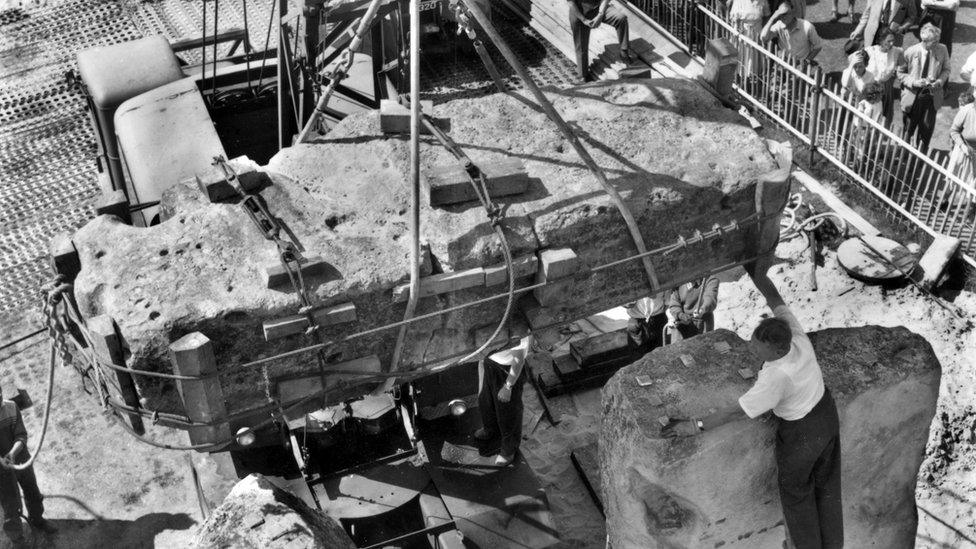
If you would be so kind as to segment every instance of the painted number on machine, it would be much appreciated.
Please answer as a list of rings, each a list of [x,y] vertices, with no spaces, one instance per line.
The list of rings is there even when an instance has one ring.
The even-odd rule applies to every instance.
[[[435,9],[439,8],[440,0],[428,0],[420,2],[419,7],[419,11],[426,11]]]

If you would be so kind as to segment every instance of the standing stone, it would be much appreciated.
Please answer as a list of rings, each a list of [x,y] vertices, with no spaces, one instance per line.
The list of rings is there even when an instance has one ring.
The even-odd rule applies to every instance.
[[[701,417],[713,409],[734,403],[752,384],[737,373],[745,365],[757,370],[762,366],[743,340],[727,330],[719,330],[656,350],[616,374],[604,387],[600,455],[603,497],[611,546],[615,549],[652,549],[660,547],[707,547],[780,548],[783,540],[782,512],[778,495],[774,455],[775,419],[740,420],[690,438],[661,439],[659,417]],[[809,334],[827,383],[837,401],[841,427],[843,503],[847,547],[909,548],[914,546],[916,523],[914,489],[938,395],[941,368],[928,342],[904,328],[869,327],[829,329]],[[653,385],[641,388],[633,378],[642,374],[652,377]],[[713,347],[719,340],[729,343],[731,350],[723,353]],[[686,367],[679,356],[687,354],[695,361]]]

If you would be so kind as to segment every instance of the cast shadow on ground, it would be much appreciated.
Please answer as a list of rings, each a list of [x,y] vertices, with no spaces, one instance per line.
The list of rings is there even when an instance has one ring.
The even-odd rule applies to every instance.
[[[156,548],[155,537],[165,530],[187,531],[197,525],[196,520],[183,513],[150,513],[133,520],[119,520],[102,518],[80,501],[69,496],[52,495],[45,499],[62,498],[72,500],[92,515],[93,519],[50,519],[51,523],[58,528],[58,532],[52,536],[34,533],[25,527],[29,542],[33,540],[36,547],[66,548],[89,547],[137,548]]]

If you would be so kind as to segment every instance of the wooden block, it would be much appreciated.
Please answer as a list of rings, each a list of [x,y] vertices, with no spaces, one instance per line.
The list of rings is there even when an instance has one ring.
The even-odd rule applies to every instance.
[[[394,100],[381,100],[380,107],[380,128],[383,133],[410,133],[410,110],[405,106]],[[426,114],[432,115],[433,111],[433,102],[429,100],[421,100],[421,111]],[[420,130],[420,134],[430,134],[422,124]]]
[[[279,260],[265,267],[264,272],[265,284],[268,289],[279,287],[283,285],[290,284],[290,279],[286,270]],[[301,263],[301,270],[303,277],[317,276],[326,274],[329,270],[330,265],[320,256],[306,256]]]
[[[631,353],[631,342],[626,330],[622,329],[581,340],[570,342],[570,352],[579,364],[584,368],[605,362]]]
[[[447,164],[439,165],[423,172],[423,181],[429,192],[429,202],[432,207],[455,204],[479,200],[476,194],[464,165],[460,161]],[[485,176],[489,196],[494,198],[524,193],[528,187],[529,179],[523,163],[520,159],[507,158],[480,166]]]
[[[515,258],[512,261],[516,279],[534,274],[538,271],[538,259],[534,254]],[[508,273],[506,264],[484,268],[485,274],[485,286],[491,286],[498,285],[507,283]]]
[[[299,314],[263,322],[264,337],[268,341],[292,335],[304,333],[308,326],[307,316]],[[357,315],[355,305],[350,302],[330,307],[324,307],[311,312],[318,326],[330,326],[357,321]]]
[[[100,195],[95,205],[95,211],[96,215],[113,215],[117,217],[125,224],[131,224],[131,216],[129,208],[129,204],[124,192],[121,190],[112,190],[110,191],[103,191]]]
[[[196,174],[195,179],[197,185],[201,192],[213,203],[238,198],[239,194],[225,178],[223,170],[216,166],[212,166],[203,172]],[[247,192],[252,193],[257,192],[273,184],[267,173],[256,171],[248,171],[237,173],[238,184]]]
[[[565,354],[552,357],[553,368],[559,377],[565,381],[569,381],[577,377],[581,376],[584,372],[576,358],[571,354]]]
[[[743,368],[738,370],[738,374],[744,379],[750,379],[754,377],[755,377],[755,373],[749,368]]]
[[[568,248],[543,250],[539,252],[539,267],[536,274],[536,283],[549,282],[561,279],[568,279],[579,269],[579,259],[573,250]],[[533,293],[540,304],[544,306],[552,305],[566,300],[569,296],[569,285],[564,283],[556,285],[550,284],[545,287],[535,289]]]
[[[423,277],[420,284],[420,298],[456,291],[467,288],[484,285],[485,276],[484,269],[479,267],[472,269]],[[409,296],[409,282],[395,286],[393,293],[393,302],[406,302]]]
[[[629,66],[618,71],[618,74],[621,79],[647,79],[652,77],[652,69],[645,65],[643,66]]]
[[[181,380],[176,383],[183,401],[186,414],[192,421],[207,423],[219,421],[227,417],[223,394],[219,378],[212,377],[204,380],[196,381]],[[193,332],[170,344],[170,358],[175,374],[189,376],[200,376],[217,372],[212,342],[200,332]],[[202,444],[223,442],[231,437],[229,423],[217,423],[211,426],[189,427],[188,432],[191,444]]]
[[[93,349],[99,359],[108,364],[126,367],[123,345],[114,320],[109,315],[98,315],[88,319],[86,323]],[[111,390],[118,393],[126,405],[136,409],[140,408],[139,396],[131,373],[105,368],[102,373],[115,379],[117,383]],[[135,432],[140,435],[145,433],[142,417],[138,412],[127,413],[130,425]]]
[[[66,282],[73,282],[77,276],[81,269],[80,258],[71,238],[68,233],[62,232],[54,236],[50,243],[50,249],[51,267],[54,272],[63,276]]]
[[[955,255],[961,244],[960,239],[948,236],[938,235],[920,259],[918,265],[922,274],[919,283],[924,289],[928,290],[934,287],[937,283],[948,262]]]
[[[679,358],[684,366],[687,368],[695,366],[696,362],[693,356],[686,354],[680,354]]]

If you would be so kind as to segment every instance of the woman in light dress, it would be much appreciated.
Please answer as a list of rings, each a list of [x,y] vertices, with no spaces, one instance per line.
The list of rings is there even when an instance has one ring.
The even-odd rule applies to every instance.
[[[976,184],[976,105],[973,101],[973,95],[976,89],[971,88],[968,92],[961,94],[959,100],[961,104],[965,102],[959,109],[950,128],[950,138],[953,146],[948,160],[947,169],[964,183],[969,189],[973,189]],[[951,181],[941,201],[943,207],[950,205],[968,205],[967,215],[972,215],[975,209],[973,205],[974,195],[958,188],[957,184]]]
[[[769,5],[767,0],[732,0],[728,13],[728,20],[737,31],[759,44],[759,36],[764,24],[770,13]],[[740,62],[743,68],[744,74],[748,79],[759,69],[759,53],[748,46],[740,45]]]
[[[867,68],[868,54],[863,50],[858,50],[849,56],[849,66],[842,72],[841,83],[845,96],[856,108],[868,118],[875,121],[880,121],[883,108],[881,83],[877,82],[874,73]],[[858,162],[857,151],[863,151],[867,128],[867,124],[859,117],[852,115],[853,120],[852,129],[849,135],[849,153],[854,163]]]
[[[879,30],[879,44],[868,47],[866,51],[868,57],[867,70],[871,72],[875,80],[881,85],[882,121],[885,127],[890,130],[893,118],[894,87],[897,81],[896,73],[898,66],[903,65],[905,61],[902,48],[895,46],[895,36],[888,28]]]

